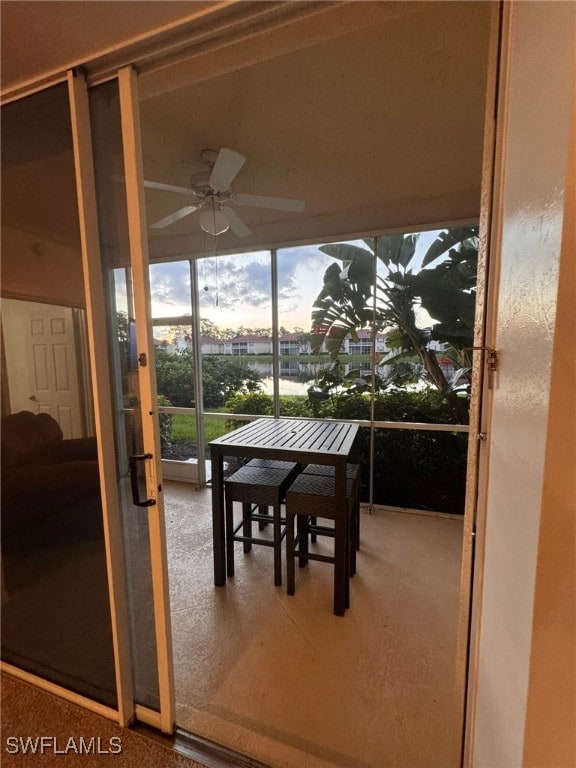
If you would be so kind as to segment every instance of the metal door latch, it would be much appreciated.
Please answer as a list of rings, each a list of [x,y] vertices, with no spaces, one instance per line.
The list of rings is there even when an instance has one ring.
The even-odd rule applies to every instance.
[[[487,381],[487,385],[490,390],[493,386],[493,378],[494,374],[498,369],[498,363],[499,359],[497,350],[484,346],[465,347],[461,351],[461,361],[464,365],[464,352],[469,351],[482,350],[485,354],[485,361],[488,374]]]

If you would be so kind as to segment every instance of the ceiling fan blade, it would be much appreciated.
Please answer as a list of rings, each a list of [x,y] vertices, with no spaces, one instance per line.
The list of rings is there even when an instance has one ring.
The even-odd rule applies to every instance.
[[[247,159],[242,154],[230,149],[222,148],[219,152],[208,182],[211,187],[216,191],[224,191],[228,190],[232,182]]]
[[[267,196],[247,194],[236,194],[231,197],[235,203],[242,206],[266,208],[276,210],[299,212],[303,211],[305,207],[305,202],[300,200]]]
[[[244,237],[252,233],[251,231],[244,222],[233,209],[227,206],[221,206],[220,210],[222,210],[226,215],[231,231],[239,237]]]
[[[195,192],[191,189],[163,183],[144,180],[144,187],[147,188],[179,193],[194,196]]]
[[[199,204],[184,207],[167,216],[151,225],[151,228],[160,229],[164,228],[184,217],[198,210],[203,205]]]

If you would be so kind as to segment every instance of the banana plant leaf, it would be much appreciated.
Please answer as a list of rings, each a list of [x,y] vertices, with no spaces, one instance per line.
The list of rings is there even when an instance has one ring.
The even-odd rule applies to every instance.
[[[435,260],[446,253],[448,251],[464,241],[478,236],[478,226],[466,226],[462,227],[452,228],[447,231],[440,233],[437,238],[428,249],[422,262],[422,268],[426,267]]]
[[[459,419],[465,419],[461,399],[452,397],[451,388],[460,388],[466,383],[466,368],[457,368],[458,376],[448,381],[437,359],[438,354],[449,356],[472,344],[474,321],[478,239],[478,227],[465,226],[450,229],[441,233],[427,251],[422,265],[413,266],[419,234],[397,234],[363,239],[363,246],[347,243],[326,244],[320,250],[336,260],[325,272],[323,285],[312,309],[312,350],[318,351],[324,343],[336,366],[346,336],[357,339],[359,329],[367,328],[386,333],[389,353],[380,361],[380,365],[393,368],[389,380],[408,382],[418,371],[443,392],[447,402],[455,411]],[[350,387],[349,391],[364,385],[358,376],[332,382],[333,386]],[[421,307],[433,320],[429,328],[422,328],[417,321]],[[431,339],[442,342],[444,348],[440,352],[430,348]],[[374,286],[374,257],[388,269],[378,269]],[[434,266],[429,266],[442,255],[442,261]]]

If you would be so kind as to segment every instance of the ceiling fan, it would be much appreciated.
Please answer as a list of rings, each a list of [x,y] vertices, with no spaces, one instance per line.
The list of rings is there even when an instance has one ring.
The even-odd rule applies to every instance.
[[[200,227],[205,231],[215,236],[223,233],[229,229],[239,237],[245,237],[251,233],[250,229],[231,206],[234,205],[284,211],[297,212],[304,211],[305,201],[283,198],[251,194],[233,193],[230,186],[247,159],[242,154],[227,148],[222,148],[217,152],[213,150],[203,150],[201,156],[210,169],[192,176],[189,188],[149,181],[144,181],[144,186],[148,188],[179,193],[195,198],[192,203],[153,223],[151,228],[162,229],[191,214],[200,211],[199,218]]]

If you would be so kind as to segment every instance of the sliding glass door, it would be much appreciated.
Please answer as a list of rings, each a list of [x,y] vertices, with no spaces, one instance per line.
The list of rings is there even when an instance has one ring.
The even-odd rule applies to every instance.
[[[68,88],[65,83],[3,107],[2,122],[2,534],[2,660],[21,673],[67,690],[71,697],[85,697],[107,710],[119,707],[106,551],[106,533],[103,518],[102,454],[97,443],[93,391],[86,323],[87,296],[83,279],[81,236],[77,202]]]
[[[128,68],[118,78],[88,91],[81,73],[69,73],[68,82],[3,107],[2,186],[2,660],[9,668],[126,724],[136,717],[169,733],[173,726],[173,691],[158,418],[144,218],[138,164],[139,146],[134,73]]]
[[[119,503],[119,524],[127,599],[128,630],[134,702],[137,717],[169,733],[174,725],[170,624],[169,617],[159,423],[154,368],[154,350],[149,296],[150,291],[139,163],[138,123],[134,103],[135,76],[131,68],[120,72],[120,78],[90,89],[89,100],[100,248],[100,264],[104,306],[100,310],[107,335],[107,352],[111,377],[111,423],[105,426],[113,435],[116,463],[115,470]]]

